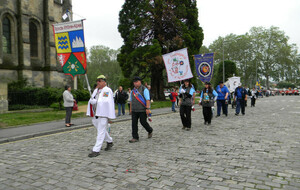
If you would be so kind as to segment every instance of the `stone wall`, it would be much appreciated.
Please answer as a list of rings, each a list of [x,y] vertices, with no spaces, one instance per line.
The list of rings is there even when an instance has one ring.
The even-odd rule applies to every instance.
[[[40,87],[48,86],[59,87],[63,87],[69,79],[70,77],[63,74],[61,67],[57,60],[53,32],[52,24],[62,22],[62,16],[66,9],[72,10],[72,0],[66,0],[62,1],[60,0],[0,0],[0,36],[2,36],[2,19],[8,15],[11,22],[12,47],[12,51],[9,55],[2,51],[2,40],[0,37],[0,81],[10,82],[25,77],[28,79],[29,85]],[[31,57],[30,52],[30,35],[29,26],[30,22],[34,22],[36,24],[38,33],[38,56],[34,57]]]

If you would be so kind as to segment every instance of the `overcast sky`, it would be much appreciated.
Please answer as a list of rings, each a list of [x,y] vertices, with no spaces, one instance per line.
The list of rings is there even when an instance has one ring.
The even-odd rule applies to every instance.
[[[208,46],[221,35],[223,37],[231,33],[239,35],[244,34],[249,31],[251,27],[256,26],[256,27],[261,26],[268,28],[273,25],[279,27],[286,35],[290,37],[289,44],[295,43],[300,51],[300,0],[197,0],[197,5],[199,12],[199,22],[204,31],[204,39],[203,44]],[[119,13],[125,1],[123,0],[73,0],[73,19],[78,20],[83,18],[87,19],[84,23],[86,47],[89,48],[94,45],[103,45],[114,49],[121,48],[123,41],[117,29]]]

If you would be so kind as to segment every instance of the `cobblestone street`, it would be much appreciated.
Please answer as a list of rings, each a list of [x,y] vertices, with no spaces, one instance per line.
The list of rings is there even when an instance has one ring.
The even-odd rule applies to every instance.
[[[139,125],[140,142],[131,144],[127,141],[131,138],[131,121],[126,121],[113,124],[111,128],[111,135],[114,140],[114,145],[111,151],[101,151],[99,156],[91,159],[87,156],[95,143],[96,131],[94,127],[66,132],[8,143],[0,145],[0,190],[31,189],[71,189],[95,190],[104,189],[221,189],[300,189],[300,96],[276,96],[257,100],[256,107],[251,108],[249,99],[245,116],[234,116],[234,109],[229,108],[229,117],[222,116],[213,119],[211,127],[203,124],[202,108],[192,113],[192,131],[182,130],[179,112],[153,117],[150,124],[154,129],[152,138],[147,140],[147,132]]]

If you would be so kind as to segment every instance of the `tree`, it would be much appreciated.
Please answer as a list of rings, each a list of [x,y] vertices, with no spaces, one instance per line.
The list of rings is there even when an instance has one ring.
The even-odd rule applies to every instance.
[[[224,60],[225,66],[225,81],[223,81],[223,62],[220,62],[217,67],[216,70],[218,72],[214,73],[215,79],[213,81],[213,85],[216,87],[220,81],[226,82],[228,79],[229,78],[233,76],[237,76],[238,73],[237,72],[236,64],[234,62],[227,60],[225,62]]]
[[[299,75],[299,59],[297,59],[297,46],[293,44],[288,44],[288,37],[277,27],[272,26],[268,29],[261,27],[254,27],[250,29],[250,32],[239,36],[234,34],[230,34],[224,37],[225,38],[220,37],[209,46],[210,51],[216,52],[215,62],[219,62],[223,60],[223,48],[224,50],[224,59],[230,60],[236,63],[238,72],[241,76],[241,81],[246,85],[254,85],[257,78],[265,79],[267,88],[270,88],[269,80],[277,81],[286,80],[292,82],[296,82]]]
[[[293,47],[287,43],[289,38],[285,35],[283,31],[280,31],[278,27],[272,26],[268,29],[261,27],[254,27],[250,29],[250,35],[252,35],[254,41],[253,42],[252,47],[256,55],[255,60],[257,63],[261,74],[265,77],[266,81],[266,86],[268,90],[270,87],[270,78],[276,78],[281,71],[282,71],[282,67],[286,67],[287,66],[292,65],[292,55]]]
[[[123,74],[127,78],[131,78],[135,75],[139,75],[143,78],[150,77],[151,81],[152,91],[154,99],[165,99],[163,91],[164,83],[163,72],[165,68],[161,54],[168,53],[188,46],[189,55],[197,54],[202,44],[203,38],[203,34],[202,29],[199,25],[198,20],[198,11],[196,5],[196,0],[126,0],[120,12],[119,17],[120,22],[118,28],[121,35],[124,40],[124,44],[121,48],[121,52],[118,56],[118,60],[122,69]],[[190,62],[193,69],[194,63],[191,55],[190,57]]]
[[[119,80],[122,78],[122,74],[121,69],[117,61],[117,55],[119,52],[119,50],[114,50],[104,46],[92,46],[89,52],[89,60],[87,64],[88,72],[87,71],[89,82],[92,88],[96,82],[96,78],[101,74],[105,75],[107,79],[107,81],[109,85],[112,89],[117,89],[119,84]]]

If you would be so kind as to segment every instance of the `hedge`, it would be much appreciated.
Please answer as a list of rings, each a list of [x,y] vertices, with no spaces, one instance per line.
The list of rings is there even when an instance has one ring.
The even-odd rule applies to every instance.
[[[9,105],[34,105],[45,106],[49,106],[54,103],[59,103],[61,106],[63,102],[63,98],[62,95],[65,89],[47,87],[49,88],[44,88],[24,87],[26,88],[16,89],[9,89],[8,92],[8,97]],[[90,96],[88,90],[75,90],[77,91],[72,90],[72,93],[74,97],[77,101],[85,101],[89,100]]]

